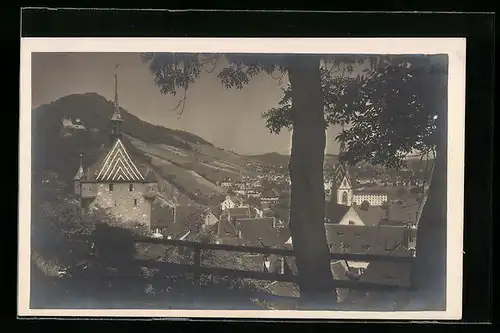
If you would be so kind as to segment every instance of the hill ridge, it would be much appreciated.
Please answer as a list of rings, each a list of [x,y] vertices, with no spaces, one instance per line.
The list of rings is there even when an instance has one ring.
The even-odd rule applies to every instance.
[[[223,190],[217,183],[226,178],[240,178],[253,172],[247,158],[214,146],[213,144],[194,134],[151,124],[121,108],[124,125],[123,123],[124,140],[128,141],[132,153],[140,158],[140,162],[155,172],[157,178],[162,179],[195,202],[204,203],[214,199],[218,204],[217,197],[222,195]],[[32,124],[32,167],[35,184],[38,184],[48,171],[56,173],[63,182],[70,185],[79,164],[79,154],[83,153],[85,166],[93,163],[103,152],[103,148],[109,145],[109,120],[114,110],[114,104],[97,93],[87,93],[85,94],[72,94],[33,109]],[[81,126],[73,126],[76,122]],[[73,186],[68,186],[69,192]]]

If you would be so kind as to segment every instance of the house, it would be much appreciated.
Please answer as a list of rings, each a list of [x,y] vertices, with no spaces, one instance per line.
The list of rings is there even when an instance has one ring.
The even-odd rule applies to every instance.
[[[369,206],[365,208],[358,206],[348,206],[329,202],[326,204],[325,219],[325,224],[356,225],[378,225],[381,220],[385,218],[387,214],[386,210],[376,206]]]
[[[350,175],[348,166],[343,157],[346,153],[341,150],[340,156],[334,171],[334,179],[332,184],[330,194],[335,198],[335,202],[342,205],[351,206],[352,204],[361,205],[363,201],[368,201],[371,206],[380,206],[388,201],[388,197],[386,193],[372,192],[361,190],[353,191],[352,180]]]
[[[261,193],[253,189],[250,189],[246,191],[246,195],[250,198],[250,197],[253,198],[259,198],[261,197]]]
[[[354,191],[354,193],[352,197],[352,203],[357,205],[361,205],[364,201],[368,201],[371,206],[382,206],[383,204],[388,202],[388,195],[385,193],[378,191],[370,191],[364,190],[362,191]]]
[[[264,215],[264,210],[262,209],[257,208],[259,207],[254,207],[253,209],[255,212],[255,217],[258,218],[262,218]]]
[[[260,199],[261,203],[267,203],[274,204],[278,202],[279,200],[279,194],[276,190],[272,189],[271,190],[267,190],[261,193]]]
[[[195,236],[205,229],[212,227],[216,224],[214,223],[207,225],[206,222],[207,209],[205,207],[197,205],[187,205],[183,206],[178,206],[176,210],[176,218],[174,222],[163,226],[160,232],[163,236],[170,239],[187,240],[191,240]]]
[[[238,182],[234,182],[233,186],[237,189],[241,190],[245,190],[246,186],[245,182],[241,181],[236,181]]]
[[[219,220],[220,212],[221,214],[220,209],[217,208],[219,207],[208,207],[205,211],[203,217],[203,224],[204,228],[206,227],[215,225]]]
[[[145,166],[137,163],[138,159],[132,153],[133,149],[122,136],[121,127],[123,122],[118,102],[117,77],[115,74],[115,110],[110,120],[111,128],[111,144],[108,150],[98,158],[96,162],[85,169],[83,165],[83,155],[80,153],[80,165],[74,178],[74,192],[79,198],[82,210],[89,210],[101,208],[108,209],[112,215],[126,222],[139,222],[150,228],[151,224],[152,203],[157,195],[157,182],[153,173]]]
[[[233,182],[229,179],[225,179],[227,180],[224,180],[220,182],[220,186],[224,188],[231,188],[233,186]]]
[[[233,196],[227,195],[220,205],[222,211],[225,211],[226,209],[230,209],[238,207],[248,207],[248,205],[244,204],[243,200],[235,196]]]
[[[405,219],[399,208],[385,210],[378,207],[369,207],[365,210],[357,206],[347,206],[328,202],[325,214],[325,229],[330,252],[337,253],[346,253],[369,254],[399,256],[415,256],[416,236],[416,219]],[[345,265],[348,269],[348,275],[352,277],[362,276],[374,262],[346,261]],[[293,248],[293,241],[291,237],[285,242],[286,247]],[[386,267],[394,266],[380,266],[378,262],[373,267]],[[393,281],[403,281],[399,278],[393,277]],[[409,267],[402,267],[403,271],[407,271]],[[417,209],[413,206],[414,211],[417,216]],[[337,273],[340,268],[336,267]],[[391,218],[396,216],[398,219]],[[373,270],[379,272],[379,269]]]
[[[220,219],[225,219],[229,221],[233,221],[238,218],[250,218],[252,214],[251,215],[251,211],[249,207],[238,207],[234,208],[227,209],[221,213]]]
[[[231,219],[221,219],[217,224],[217,242],[224,244],[257,247],[284,248],[286,240],[290,238],[289,230],[285,228],[280,229],[276,228],[276,220],[273,218],[257,218],[242,217]],[[243,256],[247,262],[252,264],[252,266],[261,267],[263,271],[270,272],[282,272],[284,264],[279,256],[268,255],[264,255],[257,253],[248,253]]]
[[[166,228],[176,222],[177,209],[178,205],[176,205],[172,202],[161,196],[157,196],[152,202],[151,213],[151,222],[150,227],[152,231],[157,234],[161,234]]]
[[[416,234],[416,227],[392,223],[373,226],[369,226],[355,225],[356,226],[330,224],[325,226],[328,245],[332,253],[339,253],[372,254],[378,255],[405,256],[415,256]],[[361,270],[366,270],[370,263],[358,261],[359,262],[348,262],[348,266]],[[359,274],[363,273],[360,270]]]

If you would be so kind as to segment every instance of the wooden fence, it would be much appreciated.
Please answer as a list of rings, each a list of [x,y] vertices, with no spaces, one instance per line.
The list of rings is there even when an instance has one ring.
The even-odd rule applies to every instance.
[[[297,276],[293,274],[242,270],[217,267],[207,267],[202,265],[201,258],[201,254],[203,250],[218,251],[225,251],[269,255],[275,255],[283,257],[295,257],[294,250],[271,248],[240,246],[221,244],[213,244],[197,242],[166,239],[157,239],[145,237],[134,237],[132,242],[147,244],[159,244],[192,249],[193,255],[193,264],[188,264],[170,263],[147,259],[135,259],[134,264],[140,266],[164,270],[173,274],[193,274],[195,282],[200,280],[201,275],[205,274],[216,276],[223,276],[235,278],[246,278],[260,280],[297,283],[298,281]],[[339,260],[373,262],[375,261],[396,263],[412,265],[414,257],[410,257],[383,255],[345,253],[331,253],[329,257],[333,260]],[[335,280],[334,285],[337,288],[342,288],[371,291],[385,291],[411,288],[411,286],[392,285],[368,282],[363,282],[352,280]]]

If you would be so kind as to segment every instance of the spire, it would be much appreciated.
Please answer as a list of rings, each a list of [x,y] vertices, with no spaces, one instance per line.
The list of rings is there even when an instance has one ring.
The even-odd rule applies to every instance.
[[[336,165],[334,169],[334,180],[332,188],[332,192],[335,191],[343,184],[344,180],[346,181],[348,186],[352,186],[350,184],[351,181],[349,173],[349,167],[346,158],[347,153],[345,150],[345,145],[343,141],[340,141],[339,157],[337,161]],[[341,134],[344,130],[344,126],[342,123],[341,128]]]
[[[345,148],[345,144],[343,140],[341,141],[340,142],[339,156],[345,156],[346,154]],[[341,133],[345,132],[344,131],[344,126],[342,123],[341,128]]]
[[[118,99],[118,69],[119,65],[118,64],[115,66],[114,83],[115,81],[114,92],[115,92],[114,99],[114,109],[115,107],[114,113],[111,119],[113,121],[123,121],[122,117],[121,117],[119,104]]]
[[[80,157],[80,165],[78,170],[74,178],[74,180],[80,180],[84,177],[83,162],[83,155],[81,152]]]
[[[118,99],[118,65],[119,67],[118,63],[115,67],[115,71],[114,78],[115,84],[114,91],[115,89],[114,106],[114,112],[110,120],[111,120],[112,130],[112,139],[113,141],[120,138],[121,136],[121,124],[123,120],[120,113],[120,109]]]

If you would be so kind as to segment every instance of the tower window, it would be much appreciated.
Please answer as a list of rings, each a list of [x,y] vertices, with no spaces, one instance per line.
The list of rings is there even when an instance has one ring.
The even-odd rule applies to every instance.
[[[137,206],[137,199],[134,199],[134,206]]]
[[[129,184],[129,191],[133,191],[134,189],[134,188],[133,184]]]
[[[109,184],[108,188],[109,186],[109,190],[110,192],[113,191],[114,187],[114,184]]]

